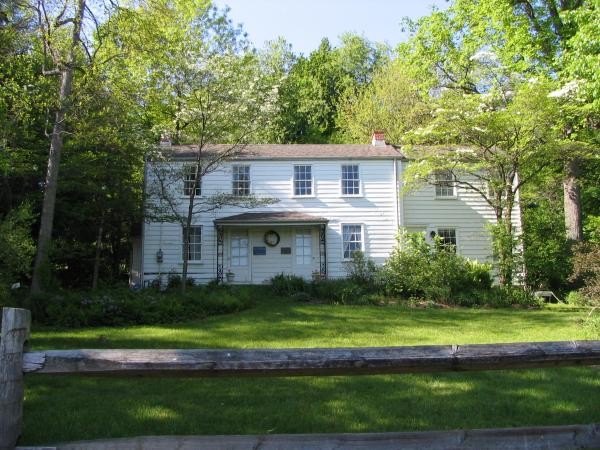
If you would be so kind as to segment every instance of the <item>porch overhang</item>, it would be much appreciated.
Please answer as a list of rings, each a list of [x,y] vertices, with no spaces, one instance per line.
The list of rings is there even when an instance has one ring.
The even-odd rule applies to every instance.
[[[257,212],[253,213],[244,213],[216,219],[214,221],[215,226],[236,226],[240,227],[255,226],[292,226],[323,225],[327,225],[328,219],[307,214],[295,212]]]
[[[326,279],[327,273],[327,246],[326,242],[328,219],[297,212],[283,212],[266,212],[244,213],[221,218],[213,220],[217,236],[216,242],[217,264],[217,280],[223,283],[225,252],[225,228],[234,227],[254,227],[259,226],[273,228],[277,227],[300,226],[304,227],[309,226],[317,226],[319,234],[318,242],[319,252],[319,276]]]

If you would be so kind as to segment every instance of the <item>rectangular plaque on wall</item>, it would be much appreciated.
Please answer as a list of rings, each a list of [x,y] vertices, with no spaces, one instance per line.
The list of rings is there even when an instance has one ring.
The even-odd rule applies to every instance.
[[[266,255],[266,247],[253,247],[253,255]]]
[[[291,254],[291,247],[281,247],[281,254],[283,255],[287,255]]]

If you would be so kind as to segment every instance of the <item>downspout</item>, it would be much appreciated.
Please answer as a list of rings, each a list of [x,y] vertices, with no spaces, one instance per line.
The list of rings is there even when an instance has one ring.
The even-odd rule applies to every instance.
[[[393,173],[394,171],[394,185],[395,207],[395,224],[396,232],[398,232],[399,227],[403,224],[402,211],[403,209],[401,204],[400,191],[398,172],[398,160],[394,158],[393,162],[394,166]]]
[[[145,280],[144,258],[145,242],[146,220],[145,221],[146,213],[146,189],[147,177],[148,163],[147,156],[144,156],[144,167],[142,199],[143,204],[142,207],[142,230],[141,243],[140,280],[140,284],[143,289]]]

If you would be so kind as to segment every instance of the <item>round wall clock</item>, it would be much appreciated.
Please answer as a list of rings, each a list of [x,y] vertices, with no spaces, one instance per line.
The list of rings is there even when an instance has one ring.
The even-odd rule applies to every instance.
[[[280,241],[280,237],[278,233],[274,230],[270,230],[264,233],[264,241],[268,246],[273,247],[277,245]]]

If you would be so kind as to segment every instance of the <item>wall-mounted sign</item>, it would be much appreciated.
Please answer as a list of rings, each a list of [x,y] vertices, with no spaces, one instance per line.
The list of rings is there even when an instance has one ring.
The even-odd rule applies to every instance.
[[[253,247],[253,255],[266,255],[266,247]]]
[[[290,255],[291,253],[291,247],[281,247],[281,254],[284,255]]]

